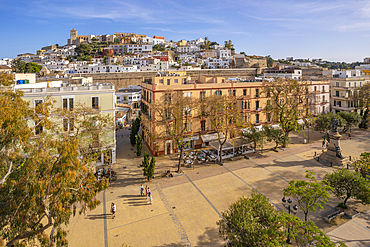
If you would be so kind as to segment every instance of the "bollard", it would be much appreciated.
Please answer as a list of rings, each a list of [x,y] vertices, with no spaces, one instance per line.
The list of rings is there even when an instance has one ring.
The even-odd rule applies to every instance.
[[[349,156],[349,161],[351,161],[351,156]]]
[[[315,150],[314,156],[316,156],[316,152]]]
[[[331,168],[333,166],[332,162],[330,162]]]
[[[347,170],[349,170],[349,164],[347,162]]]
[[[320,156],[318,156],[317,159],[318,163],[320,160],[319,161],[320,157]]]

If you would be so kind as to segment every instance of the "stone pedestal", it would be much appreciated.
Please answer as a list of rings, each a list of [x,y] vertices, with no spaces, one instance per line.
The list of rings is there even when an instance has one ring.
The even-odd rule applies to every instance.
[[[321,160],[328,163],[332,163],[334,165],[332,166],[337,165],[341,166],[345,165],[349,162],[349,158],[344,156],[340,145],[340,140],[341,136],[338,132],[334,132],[330,131],[329,136],[330,139],[330,143],[328,147],[326,152],[323,152],[320,156],[320,160]],[[337,157],[337,148],[338,146],[341,154],[342,154],[343,158]]]

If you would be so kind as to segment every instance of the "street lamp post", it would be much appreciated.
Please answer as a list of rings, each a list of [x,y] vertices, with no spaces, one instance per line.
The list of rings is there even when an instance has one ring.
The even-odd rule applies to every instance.
[[[291,214],[295,215],[296,214],[298,209],[297,205],[294,205],[291,211],[291,205],[292,201],[289,197],[287,201],[284,196],[282,199],[283,206],[287,209],[288,209],[288,213]],[[292,244],[291,240],[290,239],[290,227],[288,227],[288,234],[287,238],[286,243],[291,244]]]
[[[309,142],[309,131],[310,125],[308,123],[308,144]]]

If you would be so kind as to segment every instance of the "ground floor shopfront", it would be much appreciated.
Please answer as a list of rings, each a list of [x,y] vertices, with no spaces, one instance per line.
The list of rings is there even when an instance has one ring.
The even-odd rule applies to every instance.
[[[142,135],[147,147],[150,151],[153,156],[158,156],[171,154],[179,152],[179,145],[175,145],[175,141],[171,139],[157,139],[152,142],[149,135],[143,131]],[[196,135],[190,136],[183,139],[184,152],[186,151],[203,148],[209,146],[210,142],[218,140],[218,133],[210,133],[212,134]],[[220,138],[225,138],[222,134]]]

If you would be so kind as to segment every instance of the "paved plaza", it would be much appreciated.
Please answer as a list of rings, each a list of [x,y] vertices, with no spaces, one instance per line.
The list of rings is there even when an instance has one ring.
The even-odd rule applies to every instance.
[[[216,223],[220,218],[221,212],[226,210],[230,204],[242,196],[249,196],[253,188],[265,195],[276,207],[283,209],[281,201],[284,189],[290,180],[304,178],[306,169],[312,171],[321,179],[326,172],[331,172],[333,168],[318,163],[313,157],[315,152],[321,153],[321,141],[319,133],[310,133],[310,144],[302,144],[307,132],[292,136],[292,144],[289,150],[282,152],[276,152],[265,150],[262,157],[252,160],[242,159],[235,161],[226,161],[226,165],[211,164],[199,165],[194,168],[183,168],[184,173],[172,178],[159,178],[149,182],[145,182],[139,165],[143,158],[136,158],[134,150],[129,143],[128,130],[120,130],[117,134],[117,163],[112,166],[119,176],[106,191],[100,194],[98,198],[102,203],[94,210],[89,212],[85,215],[79,215],[71,218],[70,223],[67,227],[69,231],[68,239],[70,246],[121,246],[126,244],[133,247],[150,246],[225,246],[225,241],[218,236],[218,228]],[[308,218],[314,221],[317,225],[335,241],[343,241],[350,246],[370,246],[370,208],[366,207],[355,201],[350,201],[348,205],[364,213],[353,220],[342,219],[332,224],[326,223],[322,218],[324,214],[330,211],[338,204],[339,200],[332,198],[326,206],[315,214],[310,213]],[[342,137],[342,147],[344,155],[358,157],[362,151],[370,151],[370,132],[354,130],[350,141],[346,136]],[[177,154],[156,158],[158,167],[171,167],[174,172]],[[149,186],[153,195],[153,205],[147,203],[146,197],[140,195],[140,184]],[[116,217],[112,219],[109,212],[112,201],[117,205]],[[303,219],[303,212],[298,212],[297,216]]]

